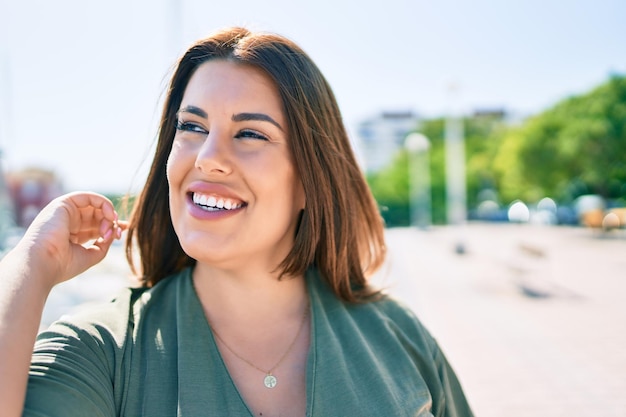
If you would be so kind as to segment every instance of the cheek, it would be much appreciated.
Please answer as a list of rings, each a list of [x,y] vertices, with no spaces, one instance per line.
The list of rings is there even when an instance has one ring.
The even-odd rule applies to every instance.
[[[170,189],[180,178],[180,174],[182,167],[181,149],[180,145],[174,142],[166,163],[166,175]]]
[[[166,176],[168,188],[168,193],[170,212],[170,216],[172,216],[172,220],[175,226],[174,220],[175,218],[176,205],[172,198],[176,196],[176,192],[173,188],[176,183],[176,175],[174,171],[175,163],[174,164],[175,159],[172,153],[169,154],[166,164]]]
[[[167,160],[166,165],[166,177],[168,182],[168,186],[172,187],[171,186],[172,182],[173,161],[172,154],[170,154]]]
[[[274,171],[278,174],[272,178],[268,180],[269,186],[275,194],[278,189],[283,191],[279,194],[284,196],[286,200],[282,200],[282,204],[289,208],[290,212],[298,212],[305,207],[305,193],[298,173],[293,164],[289,158],[284,157],[279,160],[272,161],[263,172],[270,172]],[[281,184],[278,188],[276,184]]]
[[[186,161],[185,154],[179,146],[174,146],[168,157],[166,164],[166,174],[168,190],[170,213],[174,225],[176,225],[176,221],[175,221],[179,214],[180,206],[183,200],[181,192],[186,172],[185,163]]]

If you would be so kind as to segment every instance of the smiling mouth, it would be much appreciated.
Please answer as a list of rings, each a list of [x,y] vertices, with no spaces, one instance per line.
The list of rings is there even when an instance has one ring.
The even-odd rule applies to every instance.
[[[192,200],[195,205],[202,209],[206,211],[226,211],[239,209],[245,205],[244,202],[227,198],[216,196],[197,193],[192,193]]]

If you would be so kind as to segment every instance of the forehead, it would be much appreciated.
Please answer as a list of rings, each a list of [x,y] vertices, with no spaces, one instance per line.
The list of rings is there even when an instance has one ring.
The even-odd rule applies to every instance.
[[[201,64],[192,75],[184,91],[182,105],[232,107],[246,107],[245,111],[256,111],[273,112],[282,114],[282,104],[278,90],[274,82],[265,72],[255,67],[226,60],[216,59]]]

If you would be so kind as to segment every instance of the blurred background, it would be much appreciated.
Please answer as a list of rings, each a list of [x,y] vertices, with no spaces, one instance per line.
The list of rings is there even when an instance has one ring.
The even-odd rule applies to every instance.
[[[0,0],[0,252],[9,250],[44,204],[62,193],[81,189],[102,192],[116,201],[141,189],[153,149],[163,92],[175,60],[192,41],[222,27],[236,25],[283,34],[300,44],[319,66],[335,91],[357,154],[387,224],[391,260],[377,279],[411,306],[439,340],[457,371],[478,416],[592,416],[626,416],[626,113],[626,2],[616,0],[580,1],[422,1],[418,0],[289,2],[285,0],[223,4],[193,0],[110,0],[106,2]],[[114,246],[109,258],[79,279],[61,285],[51,294],[42,326],[85,303],[104,300],[130,281],[121,246]]]

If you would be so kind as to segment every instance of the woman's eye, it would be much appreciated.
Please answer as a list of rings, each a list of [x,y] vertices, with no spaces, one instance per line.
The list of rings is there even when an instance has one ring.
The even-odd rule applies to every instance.
[[[238,138],[247,139],[252,139],[263,140],[267,141],[268,139],[266,136],[258,132],[251,130],[242,130],[234,137]]]
[[[197,124],[189,122],[178,120],[176,125],[176,129],[179,131],[188,132],[192,132],[206,134],[208,133],[204,128]]]

